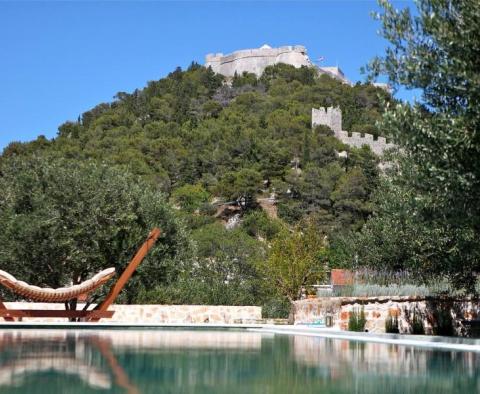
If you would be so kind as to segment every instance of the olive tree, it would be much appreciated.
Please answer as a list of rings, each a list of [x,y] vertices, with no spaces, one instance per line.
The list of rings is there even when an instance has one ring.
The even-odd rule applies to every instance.
[[[139,268],[137,276],[130,282],[126,292],[128,301],[133,301],[139,289],[172,280],[189,250],[187,238],[173,211],[166,203],[163,195],[153,187],[124,171],[88,161],[82,162],[34,157],[23,159],[13,157],[2,163],[0,178],[0,267],[22,280],[41,286],[57,287],[80,283],[101,269],[114,266],[119,274],[153,227],[158,225],[164,234]]]
[[[417,237],[408,235],[410,242],[399,249],[398,261],[415,261],[417,269],[447,276],[460,286],[472,289],[475,275],[480,269],[480,250],[478,240],[480,233],[480,208],[478,201],[480,194],[480,60],[480,9],[477,2],[466,0],[417,0],[417,12],[412,13],[409,8],[397,9],[388,1],[380,0],[383,11],[376,15],[382,24],[381,34],[391,43],[384,56],[374,59],[369,66],[371,76],[386,75],[391,86],[420,90],[420,101],[413,103],[402,102],[388,108],[379,127],[400,146],[401,157],[396,162],[398,167],[389,180],[398,188],[397,199],[390,193],[388,202],[368,224],[363,234],[375,233],[378,237],[376,243],[380,245],[388,243],[388,238],[383,237],[382,223],[394,223],[405,215],[389,208],[404,210],[404,205],[395,203],[405,196],[409,197],[408,205],[409,215],[419,225],[410,227],[413,232],[417,227],[429,242],[422,242],[420,246]]]
[[[300,226],[290,231],[286,226],[283,230],[273,241],[267,258],[259,262],[259,269],[265,276],[266,280],[271,281],[271,285],[275,287],[280,294],[288,299],[292,305],[292,311],[294,301],[300,299],[302,294],[302,289],[306,286],[311,285],[325,278],[327,265],[325,259],[327,249],[326,240],[323,234],[322,235],[310,219],[304,228]],[[292,313],[289,320],[293,319]]]

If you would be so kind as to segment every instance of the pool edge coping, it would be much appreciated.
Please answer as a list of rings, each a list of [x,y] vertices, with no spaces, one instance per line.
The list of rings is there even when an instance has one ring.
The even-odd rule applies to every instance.
[[[344,331],[331,328],[294,325],[281,325],[250,323],[229,324],[225,323],[130,323],[97,322],[93,324],[84,322],[3,322],[0,325],[0,330],[19,329],[69,329],[74,330],[83,329],[92,330],[121,329],[159,329],[163,328],[210,329],[244,329],[248,331],[284,335],[293,335],[310,336],[322,338],[339,339],[361,342],[369,342],[443,350],[448,350],[480,352],[480,340],[459,338],[456,344],[452,338],[445,337],[396,334],[384,334]],[[459,343],[471,340],[479,343]]]
[[[469,340],[479,342],[470,344],[466,343],[461,343],[447,342],[453,338],[436,336],[425,336],[402,334],[384,334],[344,331],[333,329],[324,328],[316,329],[308,327],[287,326],[274,327],[270,326],[261,328],[251,328],[247,330],[252,331],[270,333],[284,335],[293,335],[310,336],[322,338],[339,339],[361,342],[366,342],[416,347],[440,350],[450,350],[476,352],[480,352],[480,340],[464,338],[459,338],[460,341]]]

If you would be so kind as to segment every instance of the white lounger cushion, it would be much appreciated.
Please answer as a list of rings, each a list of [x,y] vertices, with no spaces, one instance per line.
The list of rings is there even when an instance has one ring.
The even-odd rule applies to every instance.
[[[0,270],[0,284],[12,290],[12,291],[35,301],[48,302],[64,302],[76,298],[81,295],[90,292],[104,283],[114,276],[115,272],[115,268],[108,268],[98,273],[91,278],[79,284],[68,287],[64,287],[55,289],[49,288],[41,288],[16,279],[14,276],[4,271]]]

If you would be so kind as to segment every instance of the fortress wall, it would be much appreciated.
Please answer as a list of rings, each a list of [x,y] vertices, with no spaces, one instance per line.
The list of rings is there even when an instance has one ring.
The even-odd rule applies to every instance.
[[[266,67],[281,63],[291,65],[297,68],[304,66],[315,68],[319,74],[326,74],[344,83],[352,85],[338,66],[334,67],[319,67],[314,65],[308,57],[306,48],[300,45],[290,46],[284,46],[276,48],[271,48],[268,44],[259,48],[240,50],[235,51],[229,54],[217,53],[211,53],[206,55],[205,60],[205,67],[211,67],[214,72],[229,77],[233,77],[235,73],[240,74],[244,72],[254,73],[258,76],[262,75]]]
[[[336,133],[342,131],[342,114],[340,108],[327,107],[329,108],[322,108],[318,109],[312,108],[312,127],[319,125],[325,125],[331,128]]]
[[[370,134],[365,134],[364,137],[365,141],[373,142],[374,140],[374,136]]]
[[[240,74],[247,72],[253,73],[259,76],[262,74],[266,67],[279,63],[284,63],[292,65],[296,67],[307,66],[313,66],[307,55],[305,47],[299,46],[286,46],[278,48],[269,48],[269,47],[236,51],[228,55],[218,54],[210,54],[206,56],[205,67],[211,67],[214,72],[231,77],[235,75],[235,73]]]
[[[366,134],[363,136],[358,132],[352,132],[350,137],[347,131],[342,130],[342,114],[340,108],[329,107],[327,108],[312,108],[312,128],[318,125],[325,125],[331,128],[335,132],[335,137],[345,144],[358,148],[360,148],[365,145],[369,146],[372,151],[379,156],[383,154],[386,149],[392,148],[396,145],[389,143],[387,144],[385,137],[380,137],[376,140],[374,140],[374,136],[370,134]]]
[[[342,141],[348,139],[349,137],[348,132],[346,131],[337,131],[339,132],[335,132],[335,137],[340,140]]]
[[[378,140],[374,140],[374,136],[370,134],[366,134],[363,138],[360,133],[356,132],[352,132],[352,136],[348,136],[348,132],[344,131],[340,132],[336,132],[334,136],[345,144],[353,147],[360,148],[365,145],[369,146],[372,151],[379,156],[383,155],[384,151],[391,148],[395,148],[395,145],[390,143],[386,143],[386,139],[383,137],[378,137]]]

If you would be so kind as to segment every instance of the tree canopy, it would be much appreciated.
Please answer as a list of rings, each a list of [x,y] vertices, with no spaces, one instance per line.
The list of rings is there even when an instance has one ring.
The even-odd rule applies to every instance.
[[[362,152],[362,160],[353,161],[355,149],[344,145],[329,133],[311,130],[311,108],[323,106],[340,106],[343,112],[344,129],[363,132],[368,129],[376,134],[375,122],[380,119],[383,110],[381,98],[390,100],[388,94],[370,84],[358,84],[353,87],[326,76],[318,76],[313,68],[296,68],[283,64],[268,67],[260,78],[250,74],[235,77],[231,83],[225,83],[225,78],[195,63],[186,70],[177,69],[161,80],[149,82],[145,88],[131,93],[119,92],[112,103],[103,103],[82,114],[77,121],[69,121],[59,127],[58,137],[51,141],[41,137],[29,143],[12,143],[4,151],[0,161],[5,161],[14,156],[26,156],[41,153],[47,156],[67,158],[79,161],[89,159],[124,168],[172,196],[182,207],[191,202],[179,201],[179,188],[202,187],[209,195],[228,201],[239,199],[246,202],[247,209],[255,208],[255,196],[267,192],[277,191],[279,213],[284,219],[293,223],[321,207],[329,212],[330,227],[339,229],[348,223],[342,219],[337,226],[335,217],[345,216],[344,206],[335,202],[334,194],[342,170],[348,172],[347,179],[360,175],[358,181],[367,192],[354,197],[363,200],[355,206],[361,210],[351,213],[350,223],[357,227],[368,215],[365,203],[369,198],[376,159],[370,152]],[[317,172],[323,172],[320,195],[312,190],[311,182]],[[352,158],[348,163],[336,154],[345,149]],[[292,172],[295,162],[300,171]]]
[[[401,148],[387,182],[378,190],[376,202],[377,213],[367,224],[356,243],[361,263],[377,265],[389,261],[396,266],[409,266],[426,275],[444,275],[455,282],[457,286],[472,289],[476,274],[480,269],[480,249],[478,240],[480,233],[480,209],[477,202],[480,195],[480,83],[480,9],[473,1],[425,0],[418,1],[418,14],[412,14],[408,8],[397,10],[387,1],[380,1],[384,11],[376,15],[382,24],[382,34],[391,44],[384,57],[374,59],[369,67],[372,76],[385,74],[393,86],[403,86],[409,89],[421,89],[421,100],[414,103],[399,103],[387,109],[380,126]]]
[[[384,101],[393,101],[386,92],[368,83],[350,86],[306,67],[296,68],[283,64],[268,67],[260,78],[252,74],[237,75],[231,81],[193,62],[187,70],[177,69],[165,77],[131,93],[118,92],[111,103],[102,103],[59,127],[58,136],[51,141],[41,136],[29,143],[11,142],[0,157],[0,169],[6,191],[14,185],[23,191],[3,208],[2,219],[8,228],[1,241],[6,265],[27,261],[30,267],[41,264],[45,276],[34,279],[35,269],[17,267],[22,278],[53,286],[84,277],[101,263],[120,264],[144,236],[148,227],[158,222],[169,239],[141,268],[138,282],[131,286],[129,297],[139,302],[231,303],[262,303],[271,300],[272,309],[282,309],[283,302],[258,270],[258,261],[266,258],[269,244],[279,238],[288,243],[282,230],[285,225],[294,226],[299,235],[303,221],[314,223],[319,233],[333,239],[339,234],[360,228],[372,211],[371,197],[379,181],[378,159],[368,148],[356,149],[342,144],[327,127],[311,128],[311,107],[339,106],[343,111],[344,130],[378,133],[374,123],[382,117]],[[240,210],[231,210],[242,218],[238,227],[230,231],[222,228],[220,220],[228,220],[223,203],[242,205]],[[17,221],[15,207],[23,199],[37,198],[38,210],[28,211]],[[40,239],[39,245],[23,251],[15,238],[29,245]],[[25,176],[14,180],[14,166],[20,166]],[[261,203],[274,198],[268,216]],[[31,197],[26,191],[30,181],[36,185]],[[22,229],[26,222],[33,224],[30,229]],[[58,268],[58,272],[49,279],[48,274]],[[52,270],[48,266],[48,261],[56,263]],[[55,220],[58,210],[64,215]],[[51,185],[43,191],[40,184]],[[348,157],[338,155],[346,150]],[[64,221],[67,231],[61,232]],[[190,252],[189,258],[179,257]]]
[[[57,287],[80,283],[102,269],[114,266],[120,274],[153,227],[158,226],[163,230],[164,234],[139,269],[137,277],[128,287],[126,297],[132,301],[140,286],[148,288],[157,283],[170,281],[175,269],[187,255],[189,243],[184,230],[176,218],[172,209],[166,204],[164,196],[148,184],[127,173],[89,161],[75,162],[62,159],[53,160],[33,156],[27,159],[17,158],[2,164],[0,183],[0,267],[23,280],[40,286]]]

